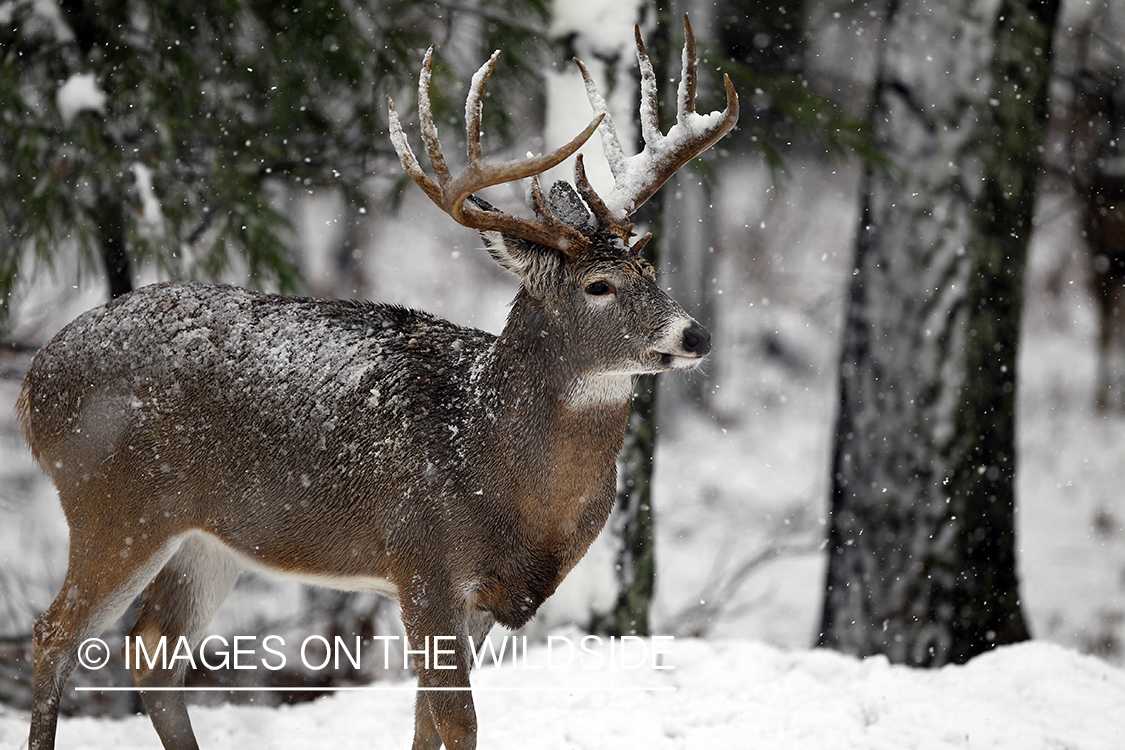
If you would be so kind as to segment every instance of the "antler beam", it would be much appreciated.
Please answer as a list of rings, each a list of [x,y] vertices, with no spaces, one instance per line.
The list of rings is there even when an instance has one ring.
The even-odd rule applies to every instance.
[[[466,103],[466,131],[468,166],[456,176],[452,175],[445,161],[432,113],[429,91],[434,47],[426,52],[419,83],[419,112],[422,140],[437,182],[425,175],[404,134],[392,100],[388,100],[390,134],[392,142],[405,170],[431,200],[462,225],[484,231],[497,231],[556,249],[568,255],[578,255],[589,246],[589,237],[552,217],[536,184],[533,188],[539,219],[526,219],[498,211],[487,211],[465,202],[476,191],[486,187],[535,176],[557,165],[576,152],[591,136],[606,115],[598,113],[587,127],[568,143],[545,155],[491,165],[485,163],[482,156],[480,127],[483,91],[500,55],[499,50],[474,74]]]

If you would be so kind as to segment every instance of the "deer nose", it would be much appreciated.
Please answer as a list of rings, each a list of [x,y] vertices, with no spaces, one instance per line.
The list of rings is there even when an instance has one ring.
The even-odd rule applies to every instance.
[[[683,349],[692,354],[703,356],[709,352],[711,347],[711,336],[707,329],[697,323],[693,323],[684,332],[682,340]]]

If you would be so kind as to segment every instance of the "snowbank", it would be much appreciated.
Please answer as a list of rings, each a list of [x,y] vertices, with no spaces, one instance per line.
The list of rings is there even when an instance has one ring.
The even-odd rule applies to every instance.
[[[482,749],[532,748],[571,750],[737,748],[886,750],[957,748],[1108,750],[1125,747],[1125,670],[1042,641],[1001,648],[964,665],[927,672],[891,665],[881,658],[858,660],[827,651],[785,651],[758,642],[679,639],[660,648],[670,652],[667,670],[580,667],[551,671],[513,666],[483,669],[473,677]],[[275,709],[247,707],[194,708],[195,730],[203,748],[302,748],[329,743],[334,747],[407,748],[411,742],[413,693],[404,682],[387,691],[342,693],[313,703]],[[62,719],[59,731],[60,748],[160,747],[146,716],[124,720]],[[27,716],[0,710],[0,747],[18,747],[26,740]],[[532,650],[528,666],[546,665],[546,651]]]

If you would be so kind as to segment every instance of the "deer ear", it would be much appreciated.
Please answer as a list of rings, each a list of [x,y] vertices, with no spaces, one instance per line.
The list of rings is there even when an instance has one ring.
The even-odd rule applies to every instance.
[[[521,278],[526,289],[535,297],[541,298],[548,282],[561,261],[560,255],[554,250],[523,239],[492,230],[479,232],[491,257],[503,268]],[[495,207],[474,195],[466,199],[480,209],[487,211],[498,211]]]
[[[531,265],[534,252],[530,243],[522,239],[503,234],[498,231],[482,231],[480,235],[490,256],[504,269],[522,278]]]
[[[526,290],[535,298],[542,298],[546,290],[549,289],[562,260],[561,254],[553,250],[497,231],[481,231],[481,236],[490,255],[504,269],[520,277]]]
[[[589,234],[596,229],[595,220],[575,189],[567,182],[559,180],[552,184],[547,197],[547,204],[552,214],[564,223],[585,234]]]
[[[489,253],[498,264],[503,268],[522,278],[530,264],[532,251],[531,243],[516,237],[505,235],[498,231],[491,230],[479,232],[481,237]],[[479,209],[491,212],[499,212],[492,204],[474,195],[470,195],[466,200]]]

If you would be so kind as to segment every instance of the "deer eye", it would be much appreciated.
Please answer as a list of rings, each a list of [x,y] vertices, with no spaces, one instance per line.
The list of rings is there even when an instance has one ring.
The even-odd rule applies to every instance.
[[[589,284],[585,289],[586,293],[592,296],[602,296],[608,294],[615,293],[616,291],[615,287],[607,281],[603,280],[598,280]]]

